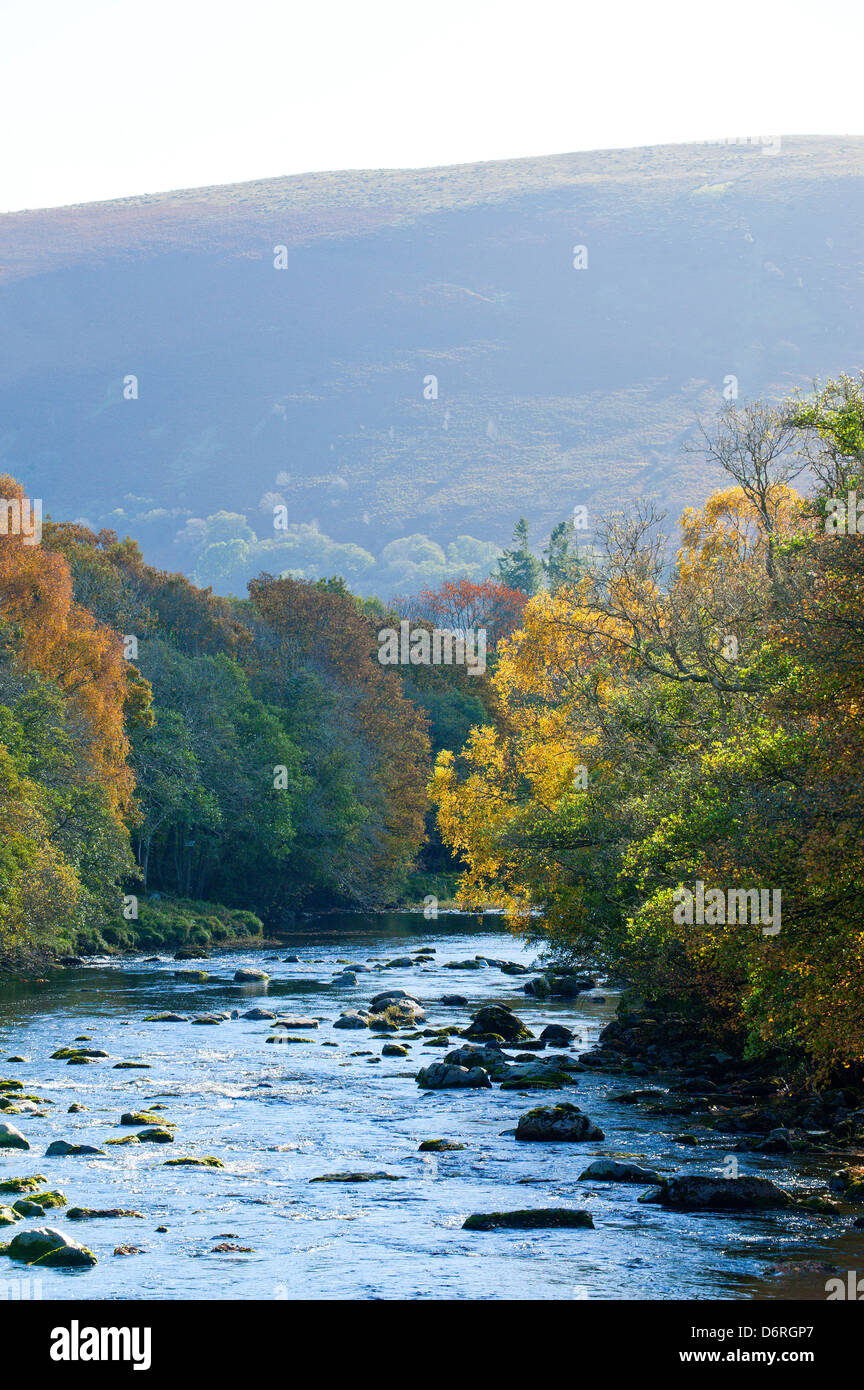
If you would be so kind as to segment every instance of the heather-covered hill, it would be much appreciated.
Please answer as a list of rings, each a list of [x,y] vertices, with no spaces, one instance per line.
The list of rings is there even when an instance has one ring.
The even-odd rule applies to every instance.
[[[318,174],[0,217],[0,470],[18,476],[56,518],[78,518],[136,536],[156,563],[181,568],[226,593],[257,572],[343,573],[359,590],[387,595],[461,571],[480,578],[521,512],[537,544],[578,503],[596,512],[648,493],[673,511],[702,499],[719,480],[680,446],[698,416],[720,406],[730,376],[744,398],[777,394],[861,362],[864,139],[785,136],[778,151],[755,144],[691,145],[559,156],[429,170]],[[573,247],[587,247],[587,268],[573,269]],[[137,377],[138,399],[123,398],[128,376]],[[284,270],[274,267],[274,247],[284,247]]]

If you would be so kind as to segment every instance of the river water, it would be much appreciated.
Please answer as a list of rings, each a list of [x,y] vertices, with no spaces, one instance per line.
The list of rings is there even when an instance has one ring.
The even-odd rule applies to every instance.
[[[333,1029],[332,1020],[386,988],[403,987],[423,1001],[430,1025],[460,1024],[483,1002],[508,1002],[535,1033],[554,1020],[578,1029],[577,1053],[592,1043],[615,1009],[615,999],[538,1003],[519,991],[523,981],[492,967],[451,971],[445,963],[481,956],[531,963],[537,951],[499,929],[496,919],[400,914],[312,918],[273,953],[234,950],[180,965],[171,956],[97,961],[42,984],[0,986],[0,1059],[22,1054],[26,1063],[0,1062],[0,1072],[49,1102],[45,1117],[9,1115],[31,1144],[30,1152],[0,1150],[0,1179],[41,1172],[78,1207],[138,1209],[145,1217],[68,1222],[59,1210],[36,1222],[68,1230],[98,1255],[93,1269],[40,1272],[37,1295],[47,1298],[368,1299],[741,1299],[778,1297],[778,1286],[762,1277],[766,1268],[787,1260],[823,1260],[851,1268],[862,1234],[840,1236],[830,1218],[811,1216],[693,1216],[638,1204],[642,1187],[577,1181],[585,1166],[599,1154],[632,1159],[665,1172],[721,1172],[730,1141],[708,1133],[694,1149],[672,1137],[695,1126],[679,1117],[649,1117],[608,1097],[651,1081],[584,1072],[566,1092],[523,1093],[489,1090],[422,1092],[412,1077],[419,1066],[443,1059],[444,1051],[411,1041],[409,1058],[381,1058],[382,1035]],[[507,1133],[527,1108],[572,1099],[606,1132],[605,1142],[583,1144],[518,1143]],[[588,1208],[596,1230],[465,1232],[460,1227],[469,1213],[560,1205]],[[148,1013],[171,1009],[189,1016],[256,1006],[321,1018],[301,1043],[274,1046],[267,1021],[227,1020],[217,1026],[143,1022]],[[106,1139],[136,1132],[118,1127],[121,1112],[155,1105],[177,1126],[175,1143],[107,1146],[104,1157],[43,1157],[53,1139],[100,1146]],[[741,1155],[741,1172],[812,1186],[815,1170],[803,1180],[787,1159]],[[111,1056],[87,1067],[48,1059],[83,1033]],[[386,1171],[402,1179],[352,1185],[309,1183],[315,1176],[344,1171]],[[385,960],[434,945],[434,964],[383,969]],[[370,964],[354,987],[329,983],[341,960]],[[824,1298],[825,1273],[799,1275],[793,1296]],[[164,1167],[166,1156],[214,1155],[225,1168]],[[0,1296],[12,1297],[25,1268],[1,1260]],[[238,986],[232,976],[241,965],[267,969],[270,983]],[[432,1137],[461,1142],[463,1151],[421,1155],[417,1145]],[[176,970],[201,967],[210,973],[205,983],[177,979]],[[469,1007],[439,1005],[442,994],[465,995]],[[148,1070],[117,1069],[117,1060],[145,1061]],[[212,1251],[223,1242],[252,1248],[248,1253]],[[140,1246],[142,1254],[113,1256],[120,1245]],[[67,1114],[74,1101],[87,1110]]]

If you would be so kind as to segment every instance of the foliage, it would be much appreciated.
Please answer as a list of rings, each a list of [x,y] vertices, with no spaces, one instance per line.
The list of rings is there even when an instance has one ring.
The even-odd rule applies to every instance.
[[[605,527],[604,560],[570,584],[531,599],[520,630],[504,648],[493,680],[498,700],[495,725],[474,729],[461,755],[439,754],[433,788],[444,841],[463,859],[462,901],[502,903],[525,926],[531,906],[543,909],[543,931],[559,949],[614,961],[647,995],[666,997],[709,1018],[717,1033],[744,1036],[753,1050],[783,1047],[808,1055],[820,1069],[864,1063],[864,885],[860,873],[864,683],[864,542],[859,535],[835,535],[824,526],[829,500],[863,488],[864,381],[844,378],[775,411],[762,406],[730,408],[703,444],[709,457],[726,469],[733,484],[683,516],[681,544],[670,569],[659,517],[645,511]],[[699,882],[725,890],[780,890],[782,929],[775,935],[756,922],[677,923],[674,894]],[[805,499],[789,486],[807,466],[817,482]]]

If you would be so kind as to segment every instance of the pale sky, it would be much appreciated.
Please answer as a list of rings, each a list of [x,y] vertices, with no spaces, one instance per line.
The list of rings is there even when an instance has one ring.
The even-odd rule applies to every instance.
[[[648,144],[800,133],[864,134],[860,68],[864,25],[862,0],[600,0],[241,0],[3,0],[0,16],[0,210],[50,206],[319,170],[421,166]]]

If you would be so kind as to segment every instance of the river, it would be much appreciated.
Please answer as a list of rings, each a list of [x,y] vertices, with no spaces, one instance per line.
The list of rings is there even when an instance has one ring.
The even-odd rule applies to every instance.
[[[423,1001],[430,1025],[463,1024],[482,1002],[508,1002],[534,1032],[556,1020],[578,1030],[577,1053],[592,1043],[615,1010],[615,998],[546,1003],[531,1000],[497,967],[451,971],[446,962],[486,956],[530,963],[537,951],[500,929],[496,919],[398,914],[311,918],[274,953],[255,950],[213,952],[209,960],[177,963],[168,951],[158,961],[101,959],[42,983],[0,985],[0,1058],[23,1055],[26,1063],[2,1061],[0,1072],[46,1100],[45,1116],[8,1115],[29,1140],[31,1152],[0,1150],[0,1179],[40,1172],[76,1206],[138,1209],[144,1217],[69,1222],[58,1211],[37,1222],[67,1229],[98,1255],[96,1267],[76,1271],[42,1270],[36,1295],[46,1298],[277,1299],[747,1299],[779,1296],[764,1271],[783,1257],[846,1262],[861,1248],[826,1218],[806,1215],[694,1216],[638,1204],[641,1187],[577,1181],[585,1166],[599,1154],[633,1159],[666,1172],[720,1172],[730,1143],[708,1133],[695,1148],[673,1138],[689,1125],[674,1116],[648,1118],[609,1096],[647,1081],[585,1071],[567,1092],[524,1094],[493,1090],[420,1092],[415,1070],[445,1056],[416,1039],[407,1058],[381,1058],[384,1037],[331,1027],[341,1010],[361,1005],[382,989],[401,986]],[[531,1106],[572,1099],[606,1132],[602,1144],[519,1143],[506,1133]],[[558,1205],[586,1207],[596,1229],[474,1233],[460,1229],[469,1213]],[[43,1157],[53,1139],[93,1145],[134,1131],[117,1127],[122,1112],[155,1105],[177,1126],[175,1143],[108,1146],[105,1157]],[[268,1022],[233,1018],[216,1026],[144,1022],[145,1014],[172,1009],[188,1016],[257,1006],[323,1020],[301,1043],[273,1046]],[[793,1183],[804,1181],[787,1158],[744,1155],[740,1171]],[[111,1056],[86,1067],[48,1059],[83,1033]],[[350,1185],[309,1182],[314,1177],[343,1170],[386,1171],[402,1179]],[[384,962],[428,944],[437,948],[433,964],[383,969]],[[169,1155],[214,1155],[225,1163],[222,1169],[163,1166]],[[329,983],[345,960],[371,965],[354,986]],[[264,967],[272,976],[266,984],[237,985],[232,977],[239,966]],[[463,1151],[419,1154],[418,1144],[432,1137],[459,1141]],[[824,1275],[805,1275],[793,1293],[824,1298]],[[23,1274],[25,1268],[1,1261],[0,1294]],[[201,967],[210,977],[202,983],[176,977],[176,970]],[[469,1007],[439,1005],[450,992],[465,995]],[[148,1070],[117,1069],[117,1060],[144,1061]],[[138,1246],[141,1254],[113,1256],[122,1245]],[[250,1249],[213,1253],[221,1243]]]

